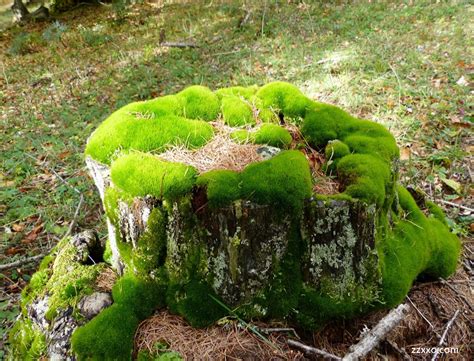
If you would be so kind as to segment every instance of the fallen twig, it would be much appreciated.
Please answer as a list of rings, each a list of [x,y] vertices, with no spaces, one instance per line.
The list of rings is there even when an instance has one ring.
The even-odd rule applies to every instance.
[[[259,328],[260,332],[267,333],[265,334],[280,332],[289,332],[293,333],[293,335],[299,339],[300,338],[297,334],[295,329],[293,328]]]
[[[438,337],[440,336],[436,331],[433,325],[428,319],[418,308],[412,301],[408,295],[407,298],[410,303],[417,312],[428,324],[432,330],[434,332],[435,332]]]
[[[361,359],[377,346],[382,339],[403,319],[408,311],[409,307],[407,304],[402,304],[392,310],[383,318],[379,322],[379,323],[366,334],[359,343],[351,346],[348,353],[343,358],[344,361],[357,360]]]
[[[184,48],[188,48],[186,47],[193,48],[197,48],[200,46],[194,43],[180,42],[164,42],[159,44],[159,45],[163,47],[169,47]]]
[[[290,339],[288,339],[287,342],[288,345],[301,351],[307,355],[318,356],[322,357],[326,359],[337,360],[342,360],[340,357],[322,350],[306,345],[298,341]]]
[[[438,347],[441,347],[444,343],[449,330],[452,326],[460,311],[459,312],[459,308],[454,314],[452,318],[450,319],[446,325],[445,329],[438,344]],[[437,358],[439,353],[437,349],[436,351],[431,360],[431,361],[435,361]]]
[[[75,211],[73,219],[70,224],[66,233],[64,234],[63,239],[69,236],[72,232],[77,222],[78,215],[84,199],[83,194],[80,194],[80,199]]]
[[[470,208],[466,206],[462,205],[452,202],[441,199],[442,200],[438,200],[442,203],[450,206],[459,208],[465,210],[470,211],[468,212],[474,213],[474,209]]]
[[[25,264],[36,261],[36,260],[41,259],[45,256],[44,254],[40,254],[30,257],[29,257],[22,259],[9,263],[0,265],[0,271],[24,265]]]

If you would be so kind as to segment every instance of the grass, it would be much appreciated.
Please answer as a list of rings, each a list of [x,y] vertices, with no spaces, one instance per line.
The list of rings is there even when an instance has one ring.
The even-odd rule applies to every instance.
[[[293,3],[278,1],[251,3],[194,1],[187,4],[137,5],[118,12],[107,6],[83,6],[55,18],[56,23],[41,23],[12,27],[0,33],[0,99],[2,132],[0,210],[2,233],[0,262],[10,262],[24,255],[33,255],[51,248],[66,231],[82,193],[86,201],[78,217],[78,228],[95,227],[105,236],[104,216],[99,206],[99,198],[84,168],[83,153],[87,137],[111,112],[128,103],[177,92],[192,84],[202,84],[212,89],[237,85],[263,84],[275,80],[290,81],[313,99],[338,105],[352,114],[384,124],[395,134],[402,153],[402,183],[415,185],[431,197],[468,205],[472,198],[467,154],[473,150],[468,138],[471,125],[469,87],[458,82],[463,76],[467,81],[472,70],[472,46],[469,41],[473,34],[473,6],[467,1],[439,3],[418,1],[411,5],[398,2],[370,3],[311,2]],[[31,272],[27,267],[8,271],[1,279],[4,293],[15,294],[23,287]],[[448,208],[456,232],[467,235],[473,216],[456,208]],[[200,47],[183,49],[161,47],[158,40],[164,31],[167,41],[189,41]],[[0,22],[8,18],[1,12]],[[0,313],[9,308],[2,304]],[[242,23],[247,11],[251,15]]]

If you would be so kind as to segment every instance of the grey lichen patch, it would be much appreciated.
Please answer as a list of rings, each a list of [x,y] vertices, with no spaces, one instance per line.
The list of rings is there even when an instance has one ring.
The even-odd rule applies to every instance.
[[[304,255],[304,281],[315,288],[320,288],[324,293],[335,299],[342,299],[355,294],[357,288],[375,289],[378,284],[379,275],[377,258],[373,250],[375,242],[375,230],[376,218],[375,207],[364,207],[358,203],[342,201],[313,201],[306,207],[304,216],[301,225],[301,231],[304,239],[307,243],[307,250]],[[325,283],[323,279],[331,280]],[[372,299],[376,295],[369,295]]]

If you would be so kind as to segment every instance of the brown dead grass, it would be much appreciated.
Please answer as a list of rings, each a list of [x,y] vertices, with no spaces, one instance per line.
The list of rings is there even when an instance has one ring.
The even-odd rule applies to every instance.
[[[240,328],[236,322],[229,323],[225,326],[214,326],[202,329],[197,329],[190,326],[179,316],[173,315],[166,311],[161,311],[156,315],[142,322],[135,335],[135,352],[146,350],[152,353],[156,351],[155,344],[159,342],[166,344],[170,350],[178,352],[187,360],[299,360],[303,358],[301,353],[289,349],[279,338],[273,337],[268,338],[278,349],[264,342],[246,329]]]
[[[256,151],[262,145],[246,144],[239,144],[235,142],[230,138],[230,133],[236,129],[225,125],[221,121],[211,122],[214,127],[216,132],[214,138],[202,147],[195,150],[189,150],[182,146],[173,147],[163,153],[159,154],[159,157],[168,161],[185,163],[194,167],[201,173],[219,169],[224,169],[236,171],[241,171],[249,164],[253,162],[262,161],[263,159]]]
[[[111,292],[112,288],[115,283],[117,279],[117,275],[115,271],[111,268],[107,267],[101,272],[97,278],[96,283],[96,288],[100,291],[107,292]]]
[[[262,145],[250,144],[240,144],[234,141],[230,138],[230,134],[237,129],[226,125],[220,120],[211,123],[216,131],[214,138],[202,147],[195,150],[188,149],[183,146],[175,146],[160,154],[159,158],[173,162],[178,162],[190,165],[196,168],[200,174],[213,170],[225,169],[240,172],[250,163],[257,162],[264,160],[262,156],[256,152]],[[340,184],[334,176],[325,174],[321,168],[325,161],[325,157],[307,144],[304,148],[299,150],[305,155],[308,160],[314,182],[313,190],[317,193],[327,195],[340,193]],[[284,127],[291,133],[293,140],[291,147],[292,150],[300,147],[304,140],[298,127],[292,124],[285,124]]]

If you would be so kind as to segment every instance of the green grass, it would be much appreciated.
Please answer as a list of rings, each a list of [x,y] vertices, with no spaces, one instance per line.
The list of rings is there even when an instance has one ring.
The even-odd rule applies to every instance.
[[[456,200],[467,203],[469,177],[467,164],[468,136],[472,119],[469,115],[469,87],[455,83],[463,76],[467,79],[470,63],[468,40],[473,36],[472,5],[467,1],[437,3],[418,0],[413,6],[398,2],[341,4],[334,2],[289,3],[285,1],[261,2],[243,6],[240,2],[218,3],[196,1],[189,4],[168,4],[161,9],[150,5],[138,5],[124,11],[125,18],[118,21],[113,10],[106,7],[85,6],[56,17],[66,27],[59,37],[42,36],[52,24],[42,23],[10,28],[0,33],[0,100],[2,128],[2,165],[0,181],[0,212],[3,229],[0,262],[8,262],[24,254],[32,255],[51,247],[65,233],[80,198],[75,189],[84,194],[85,202],[77,220],[80,228],[95,227],[106,234],[98,195],[84,169],[83,153],[87,137],[113,111],[128,103],[179,92],[188,85],[201,84],[212,89],[237,85],[248,86],[278,80],[290,81],[312,99],[337,105],[356,116],[376,121],[390,128],[402,150],[402,183],[416,185],[435,199]],[[160,47],[157,40],[163,28],[168,41],[195,41],[200,47],[183,49]],[[472,218],[449,208],[456,231],[465,234]],[[18,283],[21,287],[28,278],[28,272],[12,270],[1,282],[6,286]],[[22,55],[8,54],[14,42],[23,49]],[[238,26],[246,8],[252,15],[242,27]],[[441,179],[453,180],[462,186],[456,191]],[[29,42],[21,44],[21,33],[31,34]],[[36,237],[27,237],[37,226],[42,226]]]

